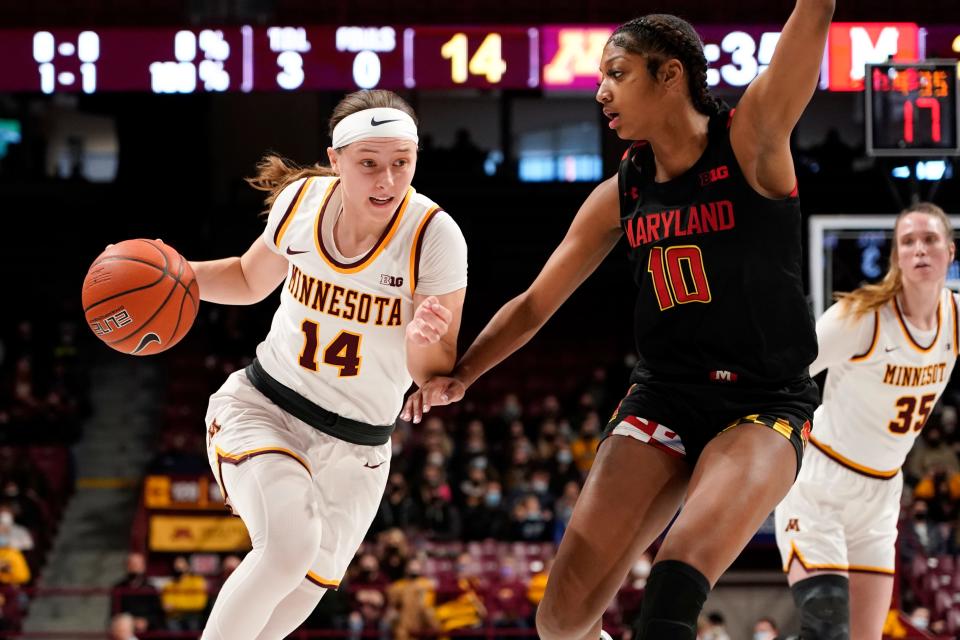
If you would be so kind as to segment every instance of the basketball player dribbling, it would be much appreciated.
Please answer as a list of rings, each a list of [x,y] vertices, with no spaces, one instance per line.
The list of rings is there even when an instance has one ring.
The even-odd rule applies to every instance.
[[[623,157],[619,174],[600,184],[582,205],[567,234],[530,287],[495,315],[448,376],[432,379],[408,400],[403,415],[417,419],[432,406],[459,400],[471,383],[528,341],[625,235],[638,287],[635,328],[639,359],[629,392],[615,412],[561,544],[537,616],[537,631],[544,640],[598,639],[601,616],[632,565],[681,510],[665,538],[649,576],[634,638],[694,640],[697,619],[709,590],[785,494],[795,479],[818,392],[806,369],[817,353],[814,325],[802,287],[800,210],[789,137],[817,85],[823,51],[834,6],[833,0],[797,0],[768,68],[751,83],[733,114],[709,94],[703,44],[689,23],[670,15],[649,15],[618,27],[604,48],[597,99],[620,138],[637,140]]]
[[[778,546],[801,617],[801,638],[814,640],[879,639],[891,604],[895,564],[895,545],[903,480],[900,468],[950,378],[958,353],[958,297],[944,287],[947,270],[955,256],[952,225],[942,209],[930,203],[917,203],[902,212],[896,222],[889,269],[882,281],[845,294],[816,322],[820,353],[810,368],[813,376],[827,369],[823,403],[816,411],[813,431],[797,481],[775,511]]]
[[[242,257],[192,263],[204,300],[224,304],[254,304],[283,284],[280,306],[252,365],[231,375],[210,401],[206,418],[209,461],[229,507],[245,522],[254,547],[222,587],[203,634],[204,640],[279,640],[299,626],[311,613],[327,589],[336,589],[379,507],[391,464],[390,434],[412,378],[419,382],[452,369],[467,278],[466,245],[458,226],[440,207],[410,187],[416,165],[418,137],[413,111],[400,97],[388,91],[361,91],[346,96],[334,110],[331,121],[330,167],[292,168],[276,157],[265,158],[252,185],[270,192],[266,228]]]

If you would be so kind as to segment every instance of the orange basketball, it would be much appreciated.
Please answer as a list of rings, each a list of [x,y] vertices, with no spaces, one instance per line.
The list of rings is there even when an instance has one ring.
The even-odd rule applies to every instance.
[[[194,322],[199,307],[199,289],[194,272],[187,261],[173,248],[157,240],[134,239],[112,245],[93,262],[85,278],[82,291],[82,302],[87,322],[95,334],[113,349],[135,355],[150,355],[169,349],[185,335]]]

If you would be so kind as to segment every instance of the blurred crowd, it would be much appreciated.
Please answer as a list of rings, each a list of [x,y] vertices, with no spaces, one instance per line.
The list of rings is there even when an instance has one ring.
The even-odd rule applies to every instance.
[[[953,389],[949,389],[924,427],[903,467],[904,487],[898,542],[898,555],[902,606],[916,626],[930,629],[933,633],[957,635],[960,631],[960,567],[955,565],[960,549],[960,437],[957,408],[960,404],[960,398]]]
[[[69,446],[79,439],[81,422],[90,412],[88,380],[77,339],[80,324],[67,320],[43,324],[22,319],[0,334],[0,488],[0,631],[16,631],[28,605],[27,588],[33,584],[56,532],[58,521],[74,486],[73,464]]]

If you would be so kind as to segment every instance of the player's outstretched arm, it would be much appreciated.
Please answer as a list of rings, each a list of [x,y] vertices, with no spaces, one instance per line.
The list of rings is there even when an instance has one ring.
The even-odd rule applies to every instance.
[[[781,198],[793,191],[796,181],[789,145],[790,135],[816,89],[826,40],[835,5],[835,0],[797,0],[794,10],[785,25],[769,67],[752,82],[739,102],[731,128],[731,144],[746,178],[753,188],[768,197]]]
[[[235,305],[248,305],[261,301],[276,289],[286,276],[288,265],[286,258],[271,251],[259,236],[242,256],[209,261],[189,262],[196,276],[201,293],[201,300],[222,304]]]
[[[466,388],[484,373],[495,366],[530,340],[560,306],[595,269],[609,253],[620,238],[618,184],[615,176],[600,184],[583,203],[566,235],[529,288],[503,306],[492,318],[460,360],[451,376],[431,379],[409,398],[401,414],[402,419],[417,419],[418,410],[428,411],[430,407],[460,400]]]
[[[449,373],[453,368],[456,361],[458,337],[466,288],[462,288],[456,291],[438,296],[414,295],[414,316],[406,329],[406,349],[408,370],[416,383],[421,386],[430,377]]]

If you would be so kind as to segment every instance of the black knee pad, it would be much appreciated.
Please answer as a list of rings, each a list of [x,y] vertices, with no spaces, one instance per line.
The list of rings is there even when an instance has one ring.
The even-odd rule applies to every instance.
[[[709,590],[709,582],[697,569],[683,562],[672,560],[667,560],[654,564],[647,582],[641,607],[641,614],[634,626],[634,637],[638,640],[696,640],[697,620]]]
[[[834,574],[825,574],[804,579],[794,584],[791,589],[796,604],[800,612],[801,626],[800,640],[848,640],[850,632],[849,581],[847,577]]]

